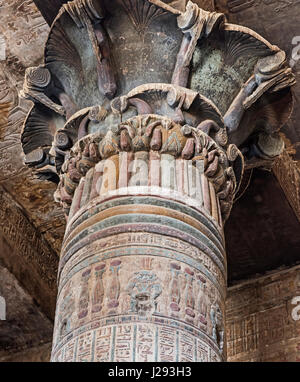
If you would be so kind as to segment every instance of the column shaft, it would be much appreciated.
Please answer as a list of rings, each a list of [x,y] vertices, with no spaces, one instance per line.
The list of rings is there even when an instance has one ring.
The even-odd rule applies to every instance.
[[[59,283],[52,361],[88,361],[103,362],[140,361],[177,362],[221,361],[225,359],[224,338],[224,308],[226,289],[226,264],[220,207],[211,182],[203,173],[203,163],[198,162],[196,167],[191,161],[175,158],[171,155],[158,156],[144,152],[133,153],[121,153],[100,162],[86,174],[75,191],[60,260]],[[157,177],[152,173],[155,168]]]

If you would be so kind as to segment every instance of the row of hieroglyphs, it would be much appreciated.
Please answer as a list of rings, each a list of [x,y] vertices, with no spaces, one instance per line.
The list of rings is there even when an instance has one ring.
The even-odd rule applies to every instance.
[[[74,338],[70,339],[61,347],[53,353],[53,361],[64,362],[90,362],[147,362],[151,361],[162,362],[206,362],[211,361],[215,362],[222,361],[218,349],[213,349],[202,339],[198,338],[191,333],[180,330],[169,325],[175,322],[171,319],[168,323],[155,326],[146,322],[140,323],[133,323],[127,322],[122,325],[118,324],[114,325],[107,325],[103,327],[96,326]]]
[[[12,246],[19,255],[22,256],[23,260],[38,264],[38,268],[42,279],[48,284],[50,288],[54,288],[56,283],[55,272],[56,274],[57,259],[54,253],[43,239],[34,228],[18,207],[13,204],[9,195],[0,189],[0,234],[4,235],[8,244]]]
[[[300,4],[300,0],[229,0],[227,4],[230,12],[235,13],[241,12],[249,8],[254,7],[258,7],[262,5],[270,6],[277,13],[288,7],[294,6],[295,5]]]
[[[259,355],[263,347],[268,346],[270,351],[266,356],[270,358],[273,351],[280,348],[281,341],[288,341],[290,348],[286,355],[291,361],[297,359],[297,348],[300,324],[300,267],[285,272],[272,275],[265,278],[259,279],[247,285],[242,285],[229,291],[229,296],[227,302],[227,344],[228,356],[230,360],[240,360],[244,357],[254,357],[253,360],[257,360],[255,357]]]

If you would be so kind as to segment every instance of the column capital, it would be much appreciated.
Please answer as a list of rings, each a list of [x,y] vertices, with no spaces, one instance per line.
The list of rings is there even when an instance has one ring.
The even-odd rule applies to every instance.
[[[295,82],[294,76],[287,64],[285,53],[248,28],[227,23],[225,16],[220,13],[205,11],[192,2],[187,2],[185,11],[180,7],[172,7],[173,3],[156,0],[140,0],[145,4],[141,8],[138,1],[116,0],[113,7],[109,1],[91,0],[75,0],[63,5],[51,28],[45,49],[45,62],[42,66],[27,69],[22,97],[32,100],[34,104],[26,119],[22,136],[22,142],[27,164],[34,168],[38,177],[58,183],[63,163],[69,150],[78,142],[84,145],[86,135],[97,134],[107,141],[109,133],[113,137],[113,130],[121,128],[120,122],[139,115],[160,115],[181,126],[191,126],[192,136],[183,135],[184,141],[189,140],[190,149],[182,147],[176,155],[186,155],[184,150],[190,150],[194,144],[189,138],[201,131],[214,139],[222,151],[230,152],[240,159],[236,146],[244,155],[246,163],[265,166],[266,161],[271,161],[283,151],[284,143],[278,132],[288,119],[292,109],[292,98],[290,88]],[[242,170],[233,169],[239,184]],[[230,193],[239,188],[235,184]],[[122,152],[130,149],[119,147]]]
[[[195,127],[186,124],[182,126],[170,118],[155,114],[147,114],[134,116],[118,124],[109,126],[105,134],[98,132],[89,134],[77,141],[71,149],[67,148],[66,142],[70,141],[72,136],[77,136],[76,132],[82,127],[81,123],[84,118],[86,126],[97,115],[101,115],[101,107],[95,107],[85,110],[70,121],[65,128],[57,132],[54,139],[55,144],[53,152],[56,156],[56,163],[62,162],[60,181],[55,197],[57,201],[62,203],[67,214],[72,203],[73,197],[82,177],[85,177],[89,170],[97,166],[99,170],[106,160],[124,153],[131,154],[133,159],[135,153],[151,153],[155,159],[161,161],[165,153],[177,159],[188,161],[195,166],[202,166],[204,174],[214,186],[216,193],[220,200],[222,216],[224,220],[228,217],[232,204],[234,196],[238,189],[243,171],[243,156],[234,143],[229,145],[225,128],[219,126],[213,119],[205,119]],[[151,186],[151,177],[148,156],[145,160],[145,166],[149,167],[147,171],[147,179],[144,185]],[[120,185],[121,179],[121,173],[116,180],[114,190],[120,187],[127,187],[130,183],[130,174],[127,180],[127,184]],[[121,172],[118,160],[117,167],[113,172]],[[143,106],[151,109],[150,105],[143,101]],[[161,180],[155,186],[162,187]],[[160,89],[164,84],[156,84]],[[141,155],[138,160],[143,160]],[[211,105],[207,103],[206,108]]]

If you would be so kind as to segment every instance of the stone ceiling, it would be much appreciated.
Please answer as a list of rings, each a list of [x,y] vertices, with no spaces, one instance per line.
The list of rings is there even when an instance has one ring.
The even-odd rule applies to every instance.
[[[53,333],[52,323],[40,310],[31,297],[21,286],[15,277],[5,268],[0,265],[0,295],[5,298],[7,307],[6,321],[1,321],[0,328],[0,360],[7,358],[11,352],[21,351],[30,347],[40,346],[44,344],[52,342],[52,331]]]

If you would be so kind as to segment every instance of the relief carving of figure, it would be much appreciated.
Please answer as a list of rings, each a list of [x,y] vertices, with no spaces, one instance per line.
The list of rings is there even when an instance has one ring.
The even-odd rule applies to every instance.
[[[222,351],[224,346],[224,321],[222,312],[218,303],[215,303],[211,306],[210,315],[212,326],[212,336],[217,343],[219,347],[220,351]]]
[[[58,335],[59,337],[63,337],[69,333],[72,327],[72,321],[73,313],[75,310],[75,299],[74,294],[72,290],[72,282],[66,289],[63,295],[63,297],[59,306],[58,319],[59,323],[58,328],[59,326],[59,331]]]
[[[157,309],[157,297],[161,294],[162,290],[159,279],[154,273],[147,271],[141,271],[135,273],[131,279],[127,288],[128,293],[131,296],[130,309],[131,312],[136,312],[140,315],[144,316],[146,315],[153,314]]]

